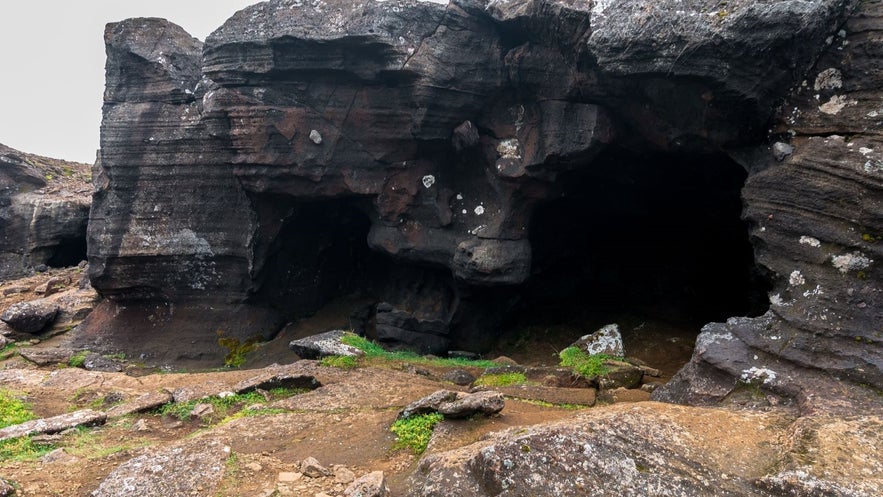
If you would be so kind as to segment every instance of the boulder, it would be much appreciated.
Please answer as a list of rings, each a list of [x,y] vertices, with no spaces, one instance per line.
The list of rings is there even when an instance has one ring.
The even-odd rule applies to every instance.
[[[445,390],[441,390],[431,394],[408,405],[397,416],[402,419],[417,415],[437,412],[451,419],[466,418],[477,414],[490,415],[500,412],[504,407],[504,400],[502,394],[492,391],[483,391],[469,394],[465,393]]]
[[[586,352],[590,355],[598,355],[602,354],[614,357],[621,357],[625,356],[621,333],[617,324],[609,324],[591,334],[583,336],[571,345],[571,347],[576,347]]]
[[[34,334],[40,332],[53,322],[57,315],[59,310],[58,305],[53,302],[43,299],[39,300],[14,304],[8,308],[0,315],[0,319],[15,331]]]
[[[315,359],[332,355],[341,356],[359,357],[364,355],[363,351],[355,347],[342,343],[340,338],[351,332],[344,330],[333,330],[326,332],[291,341],[288,347],[293,351],[301,358],[310,359]]]
[[[374,471],[357,479],[345,489],[344,494],[347,497],[389,497],[389,492],[383,471]]]
[[[312,457],[308,457],[301,462],[300,467],[300,472],[305,476],[312,478],[318,478],[333,475],[332,471],[323,465],[316,459]]]

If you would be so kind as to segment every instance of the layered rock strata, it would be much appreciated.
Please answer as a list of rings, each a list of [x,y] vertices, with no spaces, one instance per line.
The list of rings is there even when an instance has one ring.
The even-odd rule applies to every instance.
[[[720,193],[728,196],[749,171],[743,197],[757,259],[773,279],[772,308],[765,317],[710,326],[700,339],[694,360],[676,384],[656,395],[662,398],[692,402],[719,401],[743,381],[800,396],[798,370],[883,387],[879,334],[880,292],[880,174],[875,147],[879,124],[872,120],[879,3],[837,0],[813,2],[610,1],[453,1],[446,5],[413,1],[308,3],[273,0],[240,11],[202,43],[163,19],[134,19],[108,25],[105,35],[108,57],[102,140],[89,233],[90,278],[107,300],[81,331],[93,341],[171,340],[196,355],[212,353],[217,332],[239,339],[272,335],[285,321],[311,312],[330,298],[358,290],[374,299],[364,326],[382,341],[437,352],[452,347],[482,349],[494,338],[500,320],[542,268],[536,253],[546,251],[533,215],[553,201],[589,192],[600,199],[595,217],[630,207],[605,196],[611,185],[635,185],[652,195],[658,178],[734,178]],[[732,245],[727,235],[714,232],[718,213],[700,204],[677,212],[699,255],[709,245]],[[707,256],[697,271],[723,288],[737,286],[731,262]],[[787,95],[795,101],[777,115],[795,121],[771,132],[768,124]],[[703,194],[695,189],[676,190],[665,203]],[[649,204],[628,215],[639,216],[668,206]],[[707,217],[698,234],[690,223]],[[839,130],[850,139],[825,136]],[[605,272],[603,256],[593,270]]]

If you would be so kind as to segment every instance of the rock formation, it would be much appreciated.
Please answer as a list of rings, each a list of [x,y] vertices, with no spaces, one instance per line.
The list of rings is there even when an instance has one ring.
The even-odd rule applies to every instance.
[[[40,265],[60,267],[76,265],[86,257],[86,228],[91,200],[90,174],[88,165],[57,160],[20,152],[0,144],[0,282],[26,275]]]
[[[81,328],[83,337],[97,343],[177,343],[180,354],[217,354],[216,332],[237,339],[273,335],[285,321],[308,314],[333,297],[360,290],[375,302],[365,323],[369,333],[384,342],[437,352],[452,348],[480,350],[491,344],[507,311],[527,298],[585,299],[592,304],[647,305],[664,295],[678,305],[687,302],[705,320],[764,314],[767,296],[750,250],[772,284],[769,313],[706,327],[689,368],[657,397],[688,402],[718,401],[743,381],[806,399],[806,380],[832,377],[883,388],[879,327],[883,218],[877,93],[880,3],[831,0],[813,2],[619,1],[453,0],[447,5],[413,1],[362,2],[272,0],[241,10],[202,43],[165,19],[131,19],[106,27],[107,84],[89,235],[89,272],[93,286],[108,298]],[[740,193],[751,234],[740,219]]]

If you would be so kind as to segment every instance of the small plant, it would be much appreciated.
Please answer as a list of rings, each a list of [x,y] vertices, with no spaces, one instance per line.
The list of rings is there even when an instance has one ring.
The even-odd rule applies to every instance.
[[[19,424],[36,418],[29,404],[22,400],[13,392],[8,390],[0,389],[0,428]]]
[[[435,426],[445,418],[441,413],[428,413],[430,414],[417,415],[402,419],[396,420],[392,425],[390,429],[396,436],[396,441],[393,448],[396,449],[408,448],[416,455],[420,455],[426,450]]]
[[[225,356],[224,363],[225,367],[236,368],[240,367],[245,363],[247,354],[255,350],[261,340],[260,337],[252,337],[243,342],[236,338],[224,336],[224,331],[220,330],[217,333],[218,337],[218,344],[229,351]]]
[[[560,364],[563,367],[567,367],[571,368],[577,373],[587,378],[593,378],[606,374],[609,370],[603,363],[613,357],[603,354],[591,355],[577,347],[569,347],[559,352]]]
[[[68,366],[73,367],[83,367],[87,356],[89,353],[89,351],[85,350],[77,353],[72,356],[68,361]]]
[[[0,360],[5,360],[15,355],[17,351],[18,345],[17,343],[11,343],[0,349]]]
[[[252,410],[245,408],[248,406],[267,403],[268,399],[256,391],[246,393],[223,396],[215,396],[192,400],[187,402],[165,404],[156,411],[161,415],[174,417],[183,421],[189,420],[194,407],[198,404],[210,404],[214,411],[210,420],[222,420],[234,417],[242,417],[250,415],[261,415],[274,414],[282,411],[271,409],[256,409]],[[278,388],[270,391],[270,399],[281,399],[305,392],[305,390],[297,389]]]
[[[356,357],[350,356],[326,356],[320,360],[320,365],[328,367],[334,367],[342,369],[353,369],[358,367],[358,361]]]
[[[0,461],[12,460],[13,461],[29,461],[37,459],[55,449],[54,445],[49,444],[45,445],[36,443],[29,437],[25,436],[7,440],[0,441]]]
[[[511,373],[489,374],[479,377],[473,384],[477,386],[498,387],[502,387],[514,385],[523,384],[527,382],[527,378],[523,373],[517,372]]]

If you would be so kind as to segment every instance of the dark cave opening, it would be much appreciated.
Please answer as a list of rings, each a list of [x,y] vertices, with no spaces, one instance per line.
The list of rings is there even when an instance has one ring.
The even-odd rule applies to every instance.
[[[276,310],[287,321],[310,315],[332,299],[356,292],[370,292],[372,282],[382,279],[388,265],[386,258],[370,249],[367,243],[367,234],[370,228],[370,219],[350,200],[340,200],[296,202],[282,196],[266,196],[255,201],[261,216],[261,226],[272,233],[258,238],[256,249],[256,260],[261,264],[254,280],[255,288],[252,299]]]
[[[628,352],[641,348],[627,342],[638,340],[646,329],[666,330],[654,339],[687,341],[682,352],[688,354],[702,325],[734,316],[757,316],[768,310],[768,283],[755,264],[746,224],[741,218],[741,190],[748,173],[724,154],[699,155],[645,154],[613,148],[581,168],[559,178],[560,190],[548,201],[538,206],[531,220],[532,275],[522,292],[517,312],[509,320],[509,327],[571,325],[587,333],[611,322],[620,323]]]
[[[46,265],[53,268],[64,268],[78,265],[82,261],[87,260],[87,243],[85,230],[84,228],[82,237],[76,237],[63,239],[55,246],[49,249],[50,254],[46,261]]]

